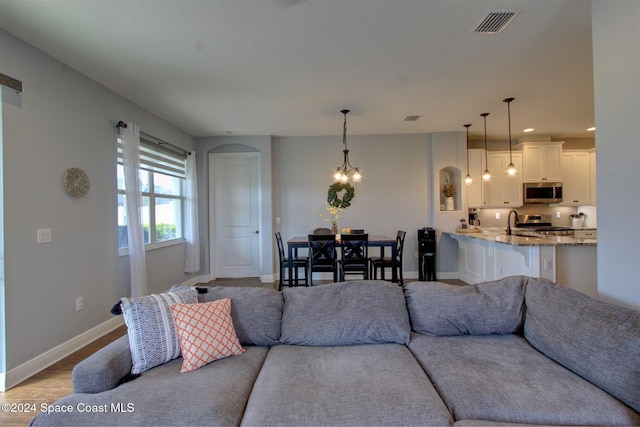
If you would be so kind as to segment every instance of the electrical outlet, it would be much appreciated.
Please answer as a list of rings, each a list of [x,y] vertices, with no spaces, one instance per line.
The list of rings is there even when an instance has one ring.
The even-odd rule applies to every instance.
[[[497,213],[495,213],[495,218],[496,220],[500,220],[501,217],[499,212]]]
[[[48,229],[38,229],[37,232],[37,243],[40,244],[48,243],[52,242],[52,234],[51,229],[47,228]]]
[[[79,297],[75,299],[77,300],[75,301],[76,305],[76,311],[80,311],[80,310],[84,309],[84,300],[82,296]]]
[[[553,266],[552,261],[551,259],[544,259],[544,269],[548,271],[548,270],[552,270]]]

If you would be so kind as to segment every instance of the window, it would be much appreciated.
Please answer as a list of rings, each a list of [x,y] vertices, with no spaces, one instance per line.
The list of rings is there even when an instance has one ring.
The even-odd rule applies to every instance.
[[[186,163],[185,156],[141,137],[140,146],[140,169],[139,173],[141,185],[143,210],[142,219],[144,238],[146,248],[158,247],[183,240],[183,208],[184,202],[183,191],[186,173]],[[121,143],[118,139],[117,183],[118,203],[118,242],[120,250],[126,250],[128,246],[124,172]]]

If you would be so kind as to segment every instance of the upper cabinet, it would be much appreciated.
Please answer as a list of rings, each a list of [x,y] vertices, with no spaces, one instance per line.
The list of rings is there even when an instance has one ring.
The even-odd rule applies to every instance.
[[[523,166],[522,161],[522,155],[518,152],[513,152],[512,156],[514,165],[519,172],[514,176],[508,176],[506,171],[510,161],[510,152],[487,152],[487,168],[490,172],[492,176],[491,182],[483,182],[482,189],[483,207],[488,208],[506,208],[519,207],[523,205],[523,195],[522,176],[521,171]]]
[[[522,144],[523,167],[522,178],[522,182],[558,181],[562,181],[563,177],[562,166],[562,146],[563,142],[543,143],[531,143],[527,142]]]
[[[570,206],[589,205],[596,202],[591,200],[592,193],[591,188],[592,184],[591,161],[592,163],[590,152],[586,150],[566,150],[562,152],[563,175],[563,200],[561,205]]]

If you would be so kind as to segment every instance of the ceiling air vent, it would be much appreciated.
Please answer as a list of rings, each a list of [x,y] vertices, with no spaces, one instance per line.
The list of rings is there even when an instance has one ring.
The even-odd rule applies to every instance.
[[[474,33],[489,34],[496,34],[501,32],[520,12],[520,10],[500,10],[498,11],[490,11],[474,29]]]
[[[411,121],[416,121],[422,116],[416,115],[409,115],[405,117],[404,121],[410,122]]]

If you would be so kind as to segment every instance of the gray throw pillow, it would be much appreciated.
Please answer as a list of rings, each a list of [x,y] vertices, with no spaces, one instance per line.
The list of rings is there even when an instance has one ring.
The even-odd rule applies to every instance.
[[[552,359],[608,392],[640,413],[640,312],[598,301],[574,290],[560,286],[548,280],[531,278],[527,286],[525,303],[527,312],[524,327],[524,335],[531,345]]]
[[[167,362],[180,356],[180,347],[169,305],[177,303],[198,303],[196,290],[188,289],[180,292],[171,292],[121,299],[121,309],[128,331],[132,363],[131,374],[138,374],[159,365]]]
[[[271,346],[279,344],[282,316],[284,301],[281,293],[275,290],[256,287],[227,287],[223,286],[207,287],[196,286],[200,291],[198,298],[199,302],[209,302],[227,298],[231,299],[231,317],[241,345]],[[184,285],[175,285],[171,290],[179,290],[190,289]]]
[[[287,344],[319,346],[329,346],[384,343],[394,343],[405,344],[409,342],[410,328],[403,292],[397,284],[381,281],[356,281],[308,287],[284,289],[284,309],[280,342]]]
[[[523,276],[513,276],[499,280],[467,286],[462,286],[437,282],[413,282],[404,286],[407,305],[413,330],[422,334],[439,336],[503,334],[510,334],[520,329],[523,321],[524,309],[524,295],[527,278]]]

